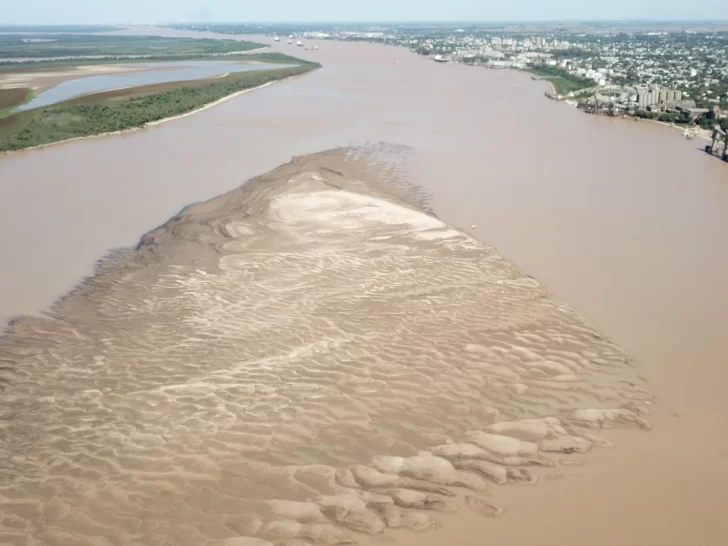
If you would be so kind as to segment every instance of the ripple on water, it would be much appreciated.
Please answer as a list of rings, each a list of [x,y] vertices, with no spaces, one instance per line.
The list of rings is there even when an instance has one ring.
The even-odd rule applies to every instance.
[[[303,156],[225,195],[191,207],[142,239],[139,246],[103,262],[94,278],[56,304],[52,319],[24,318],[0,342],[0,434],[0,542],[4,544],[63,545],[176,544],[250,546],[311,543],[346,544],[393,527],[422,531],[438,526],[438,513],[467,509],[491,518],[504,513],[496,497],[483,497],[493,484],[536,483],[540,468],[579,463],[568,456],[611,445],[594,430],[619,425],[649,428],[644,407],[652,399],[623,352],[588,326],[573,309],[548,299],[546,290],[487,246],[425,212],[426,200],[407,182],[404,148],[376,145]]]

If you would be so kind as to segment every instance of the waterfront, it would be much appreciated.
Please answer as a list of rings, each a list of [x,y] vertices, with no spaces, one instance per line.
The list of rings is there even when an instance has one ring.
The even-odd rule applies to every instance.
[[[725,525],[726,445],[725,350],[721,328],[728,318],[726,285],[722,278],[727,258],[719,250],[728,238],[725,204],[728,193],[725,165],[702,154],[672,131],[650,124],[627,124],[583,114],[543,99],[543,87],[521,73],[481,71],[458,65],[437,65],[402,49],[324,42],[316,53],[279,45],[277,49],[324,63],[318,72],[247,95],[183,120],[124,136],[97,139],[2,157],[0,245],[4,252],[0,306],[5,316],[39,311],[75,284],[109,248],[134,245],[139,236],[193,201],[212,197],[299,154],[368,141],[386,141],[413,147],[406,161],[412,180],[431,193],[431,205],[441,218],[473,232],[597,323],[604,332],[634,355],[658,398],[652,433],[622,434],[617,449],[594,452],[595,464],[571,471],[565,479],[503,492],[509,514],[498,522],[469,521],[457,531],[472,535],[471,525],[486,525],[490,539],[517,544],[614,544],[618,536],[621,543],[718,544]],[[548,524],[569,512],[569,524]],[[434,533],[420,537],[421,542],[443,540]]]

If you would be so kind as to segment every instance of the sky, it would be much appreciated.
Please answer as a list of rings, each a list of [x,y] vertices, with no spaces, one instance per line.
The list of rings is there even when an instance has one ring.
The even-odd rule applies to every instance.
[[[724,0],[701,0],[697,3],[678,0],[439,0],[367,0],[355,2],[344,0],[27,0],[0,0],[0,24],[88,24],[131,23],[301,21],[508,21],[656,19],[663,20],[709,20],[726,19]]]

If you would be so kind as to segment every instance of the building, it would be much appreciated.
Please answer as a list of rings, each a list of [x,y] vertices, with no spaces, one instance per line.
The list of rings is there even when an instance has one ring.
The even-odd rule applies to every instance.
[[[691,108],[695,108],[696,104],[694,100],[690,99],[684,100],[679,100],[679,98],[676,102],[676,108],[679,110],[687,109]]]
[[[644,109],[648,107],[657,106],[668,102],[672,102],[682,99],[682,91],[663,88],[659,88],[658,86],[654,86],[650,87],[637,87],[637,99],[638,107]]]
[[[685,108],[684,111],[686,111],[689,115],[692,120],[698,119],[708,113],[710,110],[706,108]]]

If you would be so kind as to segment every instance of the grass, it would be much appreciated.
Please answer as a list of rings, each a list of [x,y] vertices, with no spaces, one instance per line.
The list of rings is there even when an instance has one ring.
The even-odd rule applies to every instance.
[[[0,151],[11,151],[81,137],[142,127],[148,123],[190,112],[234,93],[270,82],[305,73],[317,68],[318,64],[297,60],[299,66],[279,69],[235,73],[212,80],[199,80],[184,82],[174,82],[102,92],[75,98],[55,105],[17,113],[0,119]]]
[[[551,82],[556,90],[556,93],[563,96],[567,95],[571,92],[575,92],[579,90],[584,89],[585,85],[583,83],[575,82],[569,79],[561,77],[551,77],[546,79]],[[594,86],[592,82],[590,82],[590,86]]]
[[[567,95],[571,92],[576,92],[583,89],[595,86],[595,82],[586,78],[573,75],[564,70],[553,67],[531,67],[528,71],[548,81],[553,85],[555,90],[558,95]]]

